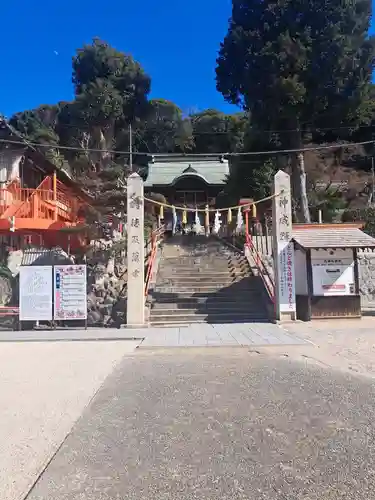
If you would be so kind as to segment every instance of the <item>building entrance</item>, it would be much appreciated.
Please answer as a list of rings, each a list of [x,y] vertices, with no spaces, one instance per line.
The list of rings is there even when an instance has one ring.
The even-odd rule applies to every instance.
[[[191,190],[187,191],[177,190],[175,196],[175,204],[178,206],[185,206],[188,208],[203,207],[207,202],[207,196],[205,191],[195,191]]]

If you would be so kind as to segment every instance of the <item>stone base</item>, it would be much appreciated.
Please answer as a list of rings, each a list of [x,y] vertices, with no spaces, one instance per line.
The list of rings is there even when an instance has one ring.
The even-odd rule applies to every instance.
[[[121,325],[121,329],[125,328],[128,329],[142,329],[149,328],[149,324],[145,323],[141,324],[125,324]]]
[[[296,321],[296,313],[294,312],[290,313],[280,313],[280,316],[277,320],[278,323]]]

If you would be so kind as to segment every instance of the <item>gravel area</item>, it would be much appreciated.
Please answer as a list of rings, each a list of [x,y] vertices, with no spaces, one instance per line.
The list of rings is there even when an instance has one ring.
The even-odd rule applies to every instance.
[[[57,449],[107,376],[124,356],[135,349],[136,343],[125,340],[125,342],[56,342],[0,343],[0,500],[19,500],[23,498]]]
[[[29,496],[27,500],[250,500],[375,500],[375,387],[372,380],[339,372],[326,367],[297,362],[270,349],[264,353],[247,349],[205,349],[142,351],[124,361],[107,380],[62,446]]]

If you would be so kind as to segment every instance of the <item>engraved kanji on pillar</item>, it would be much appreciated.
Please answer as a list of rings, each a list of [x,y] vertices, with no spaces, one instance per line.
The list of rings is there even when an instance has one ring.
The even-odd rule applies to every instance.
[[[275,294],[276,316],[276,320],[289,319],[296,319],[295,277],[294,266],[294,245],[292,241],[292,212],[291,191],[290,176],[281,170],[277,172],[274,178],[273,194],[277,195],[273,199],[272,221],[273,229],[273,255],[275,275]]]
[[[127,290],[127,325],[133,327],[144,326],[145,319],[144,280],[144,225],[143,180],[137,173],[133,173],[127,180],[127,271],[128,275]]]

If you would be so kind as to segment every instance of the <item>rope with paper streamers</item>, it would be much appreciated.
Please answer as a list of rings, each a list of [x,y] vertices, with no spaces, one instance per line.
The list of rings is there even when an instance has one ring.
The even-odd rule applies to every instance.
[[[177,227],[178,220],[177,215],[177,211],[182,212],[181,223],[184,228],[187,224],[188,220],[187,213],[191,212],[195,213],[195,221],[191,229],[197,234],[200,234],[203,230],[200,221],[199,213],[204,213],[204,230],[208,235],[210,231],[210,213],[215,212],[215,220],[212,229],[213,233],[218,234],[222,225],[221,216],[221,212],[227,212],[227,224],[231,224],[233,220],[232,210],[237,211],[236,218],[236,233],[242,233],[244,226],[248,226],[248,218],[247,213],[252,207],[252,218],[256,219],[257,215],[257,205],[263,202],[271,200],[285,193],[285,190],[281,190],[280,192],[256,201],[219,209],[215,208],[211,208],[206,204],[204,209],[200,209],[196,206],[195,208],[189,207],[183,207],[177,206],[151,199],[147,197],[143,197],[143,201],[159,206],[159,221],[164,220],[164,208],[171,208],[173,216],[173,224],[172,233],[175,234]],[[243,210],[245,213],[245,222],[243,216]]]
[[[143,197],[144,201],[153,204],[158,205],[160,208],[159,218],[164,219],[164,209],[167,208],[171,209],[173,211],[178,211],[182,212],[182,223],[186,225],[187,216],[187,212],[199,213],[199,212],[207,214],[208,213],[212,213],[229,212],[227,217],[228,223],[232,222],[232,211],[238,211],[243,209],[247,209],[252,207],[252,217],[255,218],[257,213],[257,205],[263,202],[271,200],[279,196],[284,193],[284,189],[278,193],[269,196],[259,200],[239,205],[236,205],[224,208],[210,208],[207,206],[204,208],[193,208],[177,206],[151,199],[147,197]]]
[[[255,207],[259,204],[263,202],[268,201],[279,196],[285,192],[284,189],[278,193],[269,196],[259,200],[246,203],[229,207],[221,208],[199,208],[185,207],[177,206],[151,199],[147,197],[143,197],[144,201],[163,207],[163,209],[168,208],[174,210],[190,212],[196,212],[196,211],[204,213],[208,211],[209,212],[225,212],[251,207]]]

